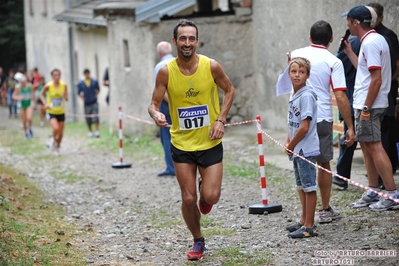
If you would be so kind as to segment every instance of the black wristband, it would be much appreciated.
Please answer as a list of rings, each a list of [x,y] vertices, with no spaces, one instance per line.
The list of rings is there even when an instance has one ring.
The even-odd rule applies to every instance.
[[[225,122],[221,121],[223,120],[217,119],[216,121],[221,122],[224,126],[225,124]]]

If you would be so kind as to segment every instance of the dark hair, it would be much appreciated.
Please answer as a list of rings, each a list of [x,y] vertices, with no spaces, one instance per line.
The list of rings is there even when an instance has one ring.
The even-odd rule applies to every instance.
[[[36,71],[37,73],[38,69],[37,66],[36,68],[35,66],[34,71]]]
[[[195,23],[192,21],[185,19],[180,19],[174,28],[173,32],[173,36],[175,40],[177,40],[177,36],[178,28],[180,27],[191,26],[195,28],[196,30],[196,39],[198,39],[198,29]]]
[[[369,6],[375,9],[376,12],[378,17],[381,17],[383,14],[384,9],[382,5],[379,3],[374,2],[366,5]]]
[[[90,73],[89,69],[85,68],[87,69],[84,69],[83,73],[86,74],[86,73]]]
[[[327,22],[323,20],[319,20],[313,24],[310,30],[310,37],[312,38],[312,42],[315,44],[326,46],[328,45],[333,35],[333,31],[331,25]]]
[[[54,72],[59,72],[61,75],[61,71],[58,69],[56,68],[51,71],[51,76],[52,76]]]

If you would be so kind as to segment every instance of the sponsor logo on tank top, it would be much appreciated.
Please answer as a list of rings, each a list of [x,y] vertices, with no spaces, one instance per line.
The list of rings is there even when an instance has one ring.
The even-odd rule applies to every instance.
[[[190,89],[186,91],[186,98],[192,98],[197,97],[200,92],[198,91],[194,91],[194,88],[190,88]]]

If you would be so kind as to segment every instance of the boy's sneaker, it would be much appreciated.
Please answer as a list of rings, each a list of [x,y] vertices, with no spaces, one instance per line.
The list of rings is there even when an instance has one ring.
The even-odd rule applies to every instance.
[[[316,231],[316,226],[310,227],[311,228],[307,228],[303,226],[301,228],[295,231],[288,234],[289,237],[294,238],[302,238],[313,237],[318,235]]]
[[[319,223],[329,223],[333,221],[341,218],[341,215],[339,211],[335,209],[330,205],[328,209],[323,209],[319,210]]]
[[[202,197],[201,192],[198,206],[199,204],[199,209],[201,213],[205,215],[209,213],[212,209],[213,205],[211,204],[206,203],[206,202]],[[202,182],[202,178],[200,175],[199,180],[199,193],[201,188]]]
[[[353,203],[352,202],[352,207],[357,208],[365,207],[371,204],[376,203],[380,200],[380,199],[379,195],[374,193],[371,195],[368,194],[368,191],[365,191],[362,196],[359,200]]]
[[[198,260],[202,259],[203,252],[206,250],[205,246],[205,242],[201,241],[197,241],[199,242],[194,242],[192,249],[187,255],[188,260]]]
[[[94,133],[94,137],[99,138],[100,136],[100,135],[99,131],[95,131]]]
[[[29,133],[30,137],[33,137],[34,135],[32,129],[29,129]]]
[[[369,207],[371,211],[378,211],[376,212],[390,210],[395,210],[399,209],[399,203],[396,202],[390,199],[384,198],[386,197],[381,197],[379,201],[376,203],[370,205]],[[399,195],[398,195],[394,198],[399,199]]]
[[[59,148],[54,148],[54,154],[55,156],[59,156],[60,154]]]
[[[29,135],[27,134],[25,134],[24,137],[25,140],[29,139]]]
[[[304,225],[299,222],[296,222],[295,224],[287,226],[286,228],[289,232],[293,232],[299,229]]]
[[[88,137],[92,138],[94,135],[94,133],[90,131],[88,134]]]

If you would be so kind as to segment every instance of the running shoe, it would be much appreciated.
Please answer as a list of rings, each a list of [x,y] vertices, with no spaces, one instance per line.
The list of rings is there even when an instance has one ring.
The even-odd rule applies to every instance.
[[[376,203],[380,200],[380,198],[378,194],[373,193],[372,195],[368,194],[368,191],[365,191],[362,196],[359,200],[353,203],[352,202],[352,207],[357,208],[365,207],[371,204]]]
[[[34,135],[32,129],[29,129],[29,133],[30,137],[33,137]]]
[[[381,197],[379,201],[376,203],[369,205],[370,210],[373,211],[377,211],[377,212],[389,210],[398,210],[399,208],[399,203],[396,202],[390,199],[383,197]],[[399,199],[399,195],[398,195],[394,198]]]
[[[53,137],[51,137],[49,143],[48,142],[47,146],[49,149],[54,151],[55,149],[55,142]]]
[[[304,225],[299,222],[296,222],[295,224],[287,226],[286,228],[289,232],[293,232],[299,229]]]
[[[99,131],[95,131],[94,133],[94,137],[99,138],[100,136],[100,135]]]
[[[25,134],[24,137],[25,140],[29,139],[29,135],[27,134]]]
[[[90,131],[88,134],[88,137],[92,138],[93,136],[94,138],[94,133]]]
[[[328,209],[323,209],[319,210],[319,223],[329,223],[333,221],[341,218],[341,216],[340,212],[330,205]]]
[[[288,234],[289,237],[294,238],[305,238],[317,236],[318,234],[316,231],[316,226],[310,227],[311,228],[307,228],[303,226],[302,227],[295,231]]]
[[[212,204],[208,204],[203,198],[200,191],[202,183],[202,177],[199,177],[199,192],[200,192],[199,207],[200,212],[205,215],[209,213],[212,209],[213,205]]]
[[[206,249],[205,246],[205,242],[201,241],[196,241],[198,242],[194,242],[192,249],[187,255],[188,260],[198,260],[202,259],[203,255],[203,253]]]

